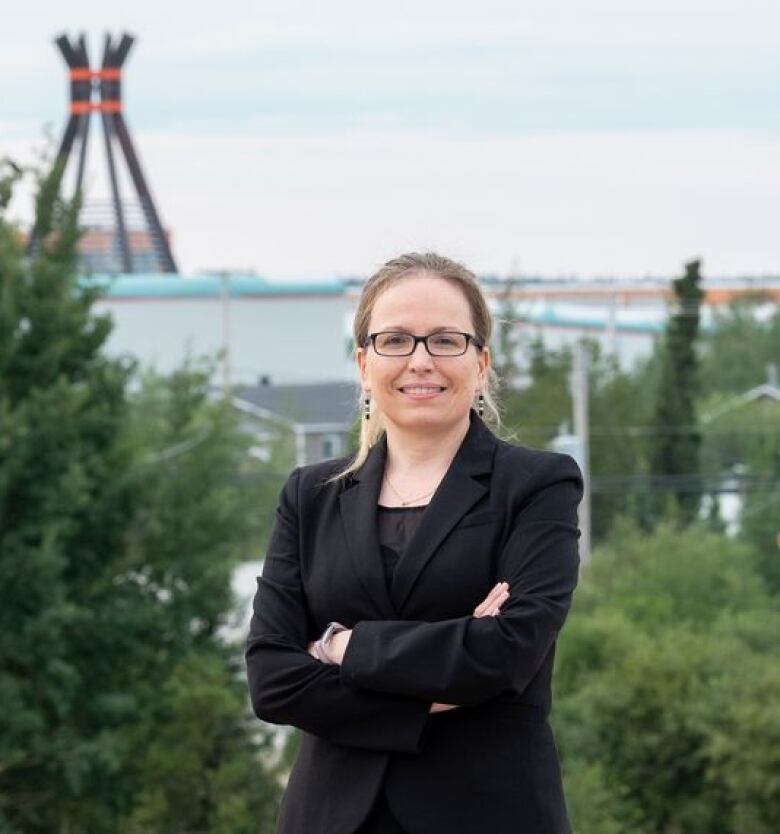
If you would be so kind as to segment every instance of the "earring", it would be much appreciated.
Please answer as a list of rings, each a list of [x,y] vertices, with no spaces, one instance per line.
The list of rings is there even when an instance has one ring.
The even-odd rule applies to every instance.
[[[481,418],[484,414],[484,397],[481,391],[480,393],[479,391],[477,399],[478,414]]]
[[[370,396],[366,395],[364,399],[364,420],[370,420]]]

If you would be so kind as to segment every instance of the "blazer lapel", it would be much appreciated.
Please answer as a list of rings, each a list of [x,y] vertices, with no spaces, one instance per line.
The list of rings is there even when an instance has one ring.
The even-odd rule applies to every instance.
[[[340,495],[340,509],[347,546],[354,569],[370,598],[385,619],[397,619],[418,576],[444,539],[461,518],[487,491],[487,486],[475,477],[491,473],[496,438],[472,409],[468,431],[395,569],[391,592],[387,589],[377,535],[376,512],[386,460],[387,440],[385,435],[372,447],[362,467],[351,476],[353,483]]]
[[[376,511],[383,476],[386,454],[386,435],[371,448],[362,467],[351,476],[354,483],[340,495],[340,511],[349,554],[355,571],[369,596],[385,619],[397,619],[397,613],[388,593],[377,535]]]
[[[495,437],[473,410],[471,411],[469,429],[438,488],[434,494],[402,556],[395,568],[391,592],[392,600],[397,611],[401,611],[419,575],[444,539],[463,516],[488,490],[487,485],[474,477],[491,473],[496,442]]]

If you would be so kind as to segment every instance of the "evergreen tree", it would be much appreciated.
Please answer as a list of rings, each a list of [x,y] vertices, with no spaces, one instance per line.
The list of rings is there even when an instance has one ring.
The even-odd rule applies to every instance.
[[[252,481],[243,479],[247,455],[228,405],[208,402],[208,372],[185,368],[167,381],[146,382],[134,400],[128,393],[135,369],[128,360],[108,358],[103,349],[112,324],[92,311],[95,292],[81,288],[77,279],[78,203],[63,200],[56,191],[56,172],[38,183],[37,222],[42,242],[32,262],[23,258],[18,231],[5,218],[18,173],[7,168],[0,173],[0,704],[0,830],[5,834],[115,834],[119,821],[130,817],[148,794],[146,751],[170,719],[175,696],[169,685],[187,658],[224,656],[219,631],[231,609],[230,573],[257,542]],[[263,735],[246,727],[247,704],[234,698],[236,738],[223,752],[221,763],[241,760],[261,773]],[[273,803],[274,787],[258,794],[256,780],[235,782],[258,797],[229,816],[238,832],[237,814],[258,818],[257,802]],[[191,832],[222,832],[216,822],[228,814],[217,790],[210,792],[211,809]],[[226,709],[216,698],[211,704],[217,713]],[[151,825],[162,832],[162,818]]]
[[[139,730],[138,760],[140,768],[141,788],[132,811],[118,826],[118,834],[179,834],[184,831],[212,834],[260,834],[273,832],[278,787],[256,763],[257,750],[253,740],[255,719],[247,714],[243,668],[231,670],[229,659],[217,653],[197,652],[184,657],[160,692],[158,715],[149,715]],[[263,744],[268,749],[270,739]]]
[[[692,261],[686,265],[684,277],[674,280],[677,310],[669,319],[665,335],[660,384],[656,391],[655,418],[657,434],[651,439],[650,462],[651,472],[659,489],[654,504],[659,518],[668,506],[667,498],[670,493],[678,503],[680,523],[689,523],[696,518],[701,498],[699,485],[701,433],[696,423],[696,397],[698,390],[698,365],[696,345],[700,321],[700,305],[703,294],[700,284],[700,261]]]
[[[37,213],[42,242],[38,256],[28,267],[23,260],[18,232],[0,216],[0,323],[0,435],[3,444],[0,472],[0,683],[4,707],[0,735],[0,818],[8,831],[68,831],[70,815],[86,785],[114,766],[117,751],[113,735],[100,733],[92,723],[95,717],[82,698],[102,669],[84,662],[93,649],[89,640],[90,592],[103,548],[117,545],[104,526],[114,495],[110,474],[125,467],[124,452],[115,442],[124,414],[124,388],[130,372],[124,363],[104,359],[99,353],[111,326],[107,318],[90,315],[91,294],[76,292],[75,278],[78,205],[60,200],[49,177],[40,183]],[[8,205],[17,175],[3,171],[3,216]]]

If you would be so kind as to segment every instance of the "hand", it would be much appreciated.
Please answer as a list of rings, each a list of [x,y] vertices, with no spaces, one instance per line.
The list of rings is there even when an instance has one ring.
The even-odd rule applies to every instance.
[[[496,616],[501,606],[510,596],[508,583],[504,582],[500,582],[491,590],[483,601],[475,607],[473,616],[477,617],[488,616]]]
[[[507,582],[500,582],[489,593],[483,601],[475,608],[473,616],[477,617],[490,616],[496,616],[500,611],[501,606],[509,596],[509,587]],[[447,711],[455,708],[459,705],[454,705],[439,703],[433,703],[429,711],[431,713],[435,713]]]
[[[352,633],[351,628],[337,633],[331,638],[327,646],[327,653],[333,663],[337,665],[341,665],[348,644]]]
[[[429,709],[429,713],[437,713],[455,709],[459,705],[453,705],[441,703],[433,703]]]
[[[352,630],[348,629],[332,636],[327,646],[327,652],[329,656],[334,664],[341,665],[351,634]],[[314,649],[316,641],[308,642],[307,651],[314,659],[319,659]]]

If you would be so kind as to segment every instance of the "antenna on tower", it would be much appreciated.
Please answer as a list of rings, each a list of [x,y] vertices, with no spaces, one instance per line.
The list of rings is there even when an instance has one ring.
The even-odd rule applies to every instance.
[[[142,170],[122,111],[121,84],[122,68],[135,39],[126,33],[114,44],[108,32],[105,37],[101,69],[91,70],[84,33],[74,43],[64,34],[54,40],[69,68],[70,90],[70,113],[55,160],[60,182],[75,145],[78,141],[78,160],[75,189],[80,193],[83,183],[91,115],[96,111],[101,117],[112,200],[114,241],[118,246],[117,258],[123,272],[149,271],[149,263],[137,263],[149,258],[139,258],[138,246],[133,246],[128,228],[127,207],[121,197],[114,150],[123,157],[135,190],[157,270],[166,273],[178,272],[168,241]],[[35,226],[28,241],[27,250],[29,255],[35,254],[40,243],[39,232]]]

